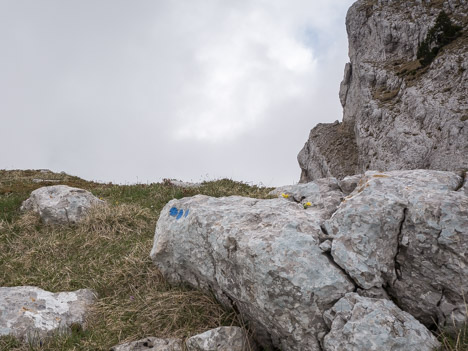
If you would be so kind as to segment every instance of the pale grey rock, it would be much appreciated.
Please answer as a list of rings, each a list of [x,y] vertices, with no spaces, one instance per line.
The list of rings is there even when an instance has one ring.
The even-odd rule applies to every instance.
[[[449,327],[453,324],[460,328],[466,320],[465,298],[468,293],[468,197],[462,192],[456,191],[460,186],[462,179],[454,173],[438,171],[416,170],[415,171],[367,172],[359,186],[343,202],[335,213],[324,225],[332,241],[331,253],[335,262],[351,276],[360,288],[365,290],[384,287],[398,302],[399,307],[408,312],[429,327],[437,321],[441,327]]]
[[[288,200],[300,203],[303,207],[305,206],[310,216],[315,220],[322,221],[330,217],[340,204],[344,196],[341,190],[340,185],[336,178],[322,178],[309,183],[292,185],[279,187],[271,191],[268,195],[277,196],[284,199],[286,194]]]
[[[164,339],[153,337],[148,337],[137,341],[126,343],[112,347],[109,351],[183,351],[183,343],[181,339],[177,339],[171,338]]]
[[[29,198],[22,203],[21,210],[26,211],[33,211],[39,214],[42,221],[46,224],[64,224],[75,223],[81,220],[86,214],[87,210],[93,206],[104,204],[104,201],[98,199],[88,191],[63,185],[56,185],[41,188],[34,190]]]
[[[468,42],[464,34],[442,49],[438,56],[424,72],[409,73],[415,65],[418,46],[424,39],[442,9],[446,11],[453,22],[467,29],[468,2],[464,0],[445,1],[442,5],[424,1],[409,1],[401,2],[385,0],[372,1],[359,0],[352,5],[347,14],[346,23],[349,41],[349,51],[350,63],[346,64],[339,95],[343,108],[343,126],[347,125],[348,134],[339,136],[339,124],[319,124],[311,132],[308,140],[297,157],[302,170],[301,183],[324,177],[334,176],[340,179],[344,176],[372,170],[424,169],[453,170],[468,168],[468,88]]]
[[[250,351],[247,335],[243,329],[233,326],[235,327],[222,327],[216,328],[194,336],[190,338],[186,341],[186,346],[188,351]]]
[[[327,330],[321,315],[346,293],[354,290],[354,285],[340,269],[330,262],[329,258],[319,247],[319,238],[322,233],[320,226],[301,205],[282,199],[261,200],[239,197],[213,198],[201,195],[170,201],[163,209],[157,224],[151,256],[154,262],[167,279],[173,283],[187,283],[195,287],[213,292],[219,301],[228,306],[234,305],[255,331],[257,340],[265,346],[272,345],[285,350],[320,351],[317,335]]]
[[[384,350],[401,351],[433,351],[441,345],[434,336],[425,327],[409,314],[400,310],[394,303],[388,300],[362,297],[355,293],[349,293],[341,299],[329,310],[325,312],[324,318],[330,328],[330,332],[324,337],[323,344],[324,351],[380,351]]]
[[[169,182],[172,185],[176,187],[187,188],[197,188],[201,186],[201,183],[187,182],[182,181],[174,179],[170,179]]]
[[[76,324],[85,327],[85,317],[91,305],[95,302],[96,296],[91,290],[85,289],[69,292],[52,293],[36,287],[26,286],[21,286],[17,287],[0,287],[0,336],[9,335],[16,337],[22,340],[34,343],[45,337],[51,336],[56,333],[68,333],[70,326]]]
[[[35,183],[40,183],[47,182],[56,183],[61,182],[61,180],[51,179],[44,179],[34,178],[32,181]]]

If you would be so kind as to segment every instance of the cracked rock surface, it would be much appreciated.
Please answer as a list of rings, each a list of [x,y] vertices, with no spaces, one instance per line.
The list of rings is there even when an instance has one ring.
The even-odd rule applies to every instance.
[[[420,345],[413,350],[426,350],[434,341],[426,327],[460,328],[466,320],[465,299],[468,293],[468,198],[463,177],[451,172],[423,170],[370,172],[346,180],[342,185],[334,178],[279,188],[274,191],[279,199],[263,200],[239,197],[213,198],[201,195],[169,202],[162,211],[156,229],[151,257],[164,275],[173,283],[185,283],[214,293],[219,301],[234,308],[252,325],[260,345],[287,350],[320,350],[324,335],[328,335],[328,350],[339,350],[343,343],[350,342],[356,350],[375,350],[382,349],[411,350],[403,345]],[[342,315],[337,320],[329,316],[333,306],[344,306],[345,302],[352,305],[350,314]],[[363,344],[356,341],[367,328],[371,342]],[[339,328],[348,341],[338,339]],[[335,303],[346,295],[341,305]],[[305,202],[310,202],[310,207],[304,208]],[[397,328],[389,331],[389,324]],[[366,327],[374,322],[375,328]]]
[[[0,287],[0,336],[5,335],[11,335],[20,339],[31,342],[35,342],[42,338],[49,336],[55,333],[68,332],[69,328],[73,323],[85,327],[85,318],[90,306],[95,302],[96,296],[91,290],[85,289],[69,292],[52,293],[36,287],[28,286],[20,286],[18,287]]]
[[[379,351],[383,350],[404,351],[433,351],[440,345],[436,338],[420,323],[411,315],[399,309],[393,302],[388,300],[363,297],[355,293],[349,293],[341,299],[329,310],[325,312],[324,318],[331,331],[323,338],[323,351]]]
[[[385,288],[389,294],[397,300],[400,307],[428,326],[432,326],[435,322],[444,327],[450,327],[453,321],[460,328],[466,319],[465,298],[468,292],[468,198],[462,191],[455,191],[462,178],[451,172],[416,170],[415,171],[367,172],[356,190],[348,196],[335,213],[324,225],[332,239],[331,253],[336,263],[350,275],[362,289]]]
[[[44,187],[34,190],[29,198],[22,203],[21,210],[26,211],[33,211],[39,214],[42,221],[46,224],[66,224],[75,223],[79,221],[86,215],[86,211],[91,207],[95,205],[104,204],[104,201],[98,199],[88,191],[63,185],[52,186]]]
[[[357,0],[348,11],[346,21],[348,36],[350,62],[346,64],[339,94],[343,110],[343,123],[318,124],[311,130],[309,138],[297,158],[302,171],[301,183],[324,177],[335,177],[340,179],[347,175],[362,173],[368,170],[431,169],[452,171],[468,167],[468,101],[466,97],[468,92],[468,4],[467,0],[427,1]],[[463,34],[444,47],[429,66],[421,68],[417,59],[418,46],[423,41],[442,10],[446,12],[453,23],[462,27]]]
[[[339,268],[332,264],[319,247],[319,237],[322,233],[320,226],[300,204],[282,199],[262,200],[239,197],[213,198],[201,195],[188,198],[170,201],[163,209],[157,224],[151,257],[163,274],[173,283],[185,282],[202,289],[212,291],[219,300],[226,305],[235,307],[253,326],[258,341],[264,345],[271,345],[287,350],[320,350],[317,334],[327,331],[321,314],[347,293],[354,290],[355,286]]]

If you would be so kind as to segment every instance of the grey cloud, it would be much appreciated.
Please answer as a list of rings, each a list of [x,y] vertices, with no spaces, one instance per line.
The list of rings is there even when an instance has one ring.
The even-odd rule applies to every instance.
[[[234,2],[204,1],[120,1],[0,0],[0,46],[5,54],[0,59],[0,113],[1,119],[0,168],[49,168],[96,180],[120,182],[151,181],[172,177],[196,181],[208,177],[230,177],[239,180],[276,185],[295,182],[299,177],[296,155],[306,140],[309,131],[316,123],[333,121],[342,117],[337,95],[347,51],[344,15],[352,1],[238,1]]]

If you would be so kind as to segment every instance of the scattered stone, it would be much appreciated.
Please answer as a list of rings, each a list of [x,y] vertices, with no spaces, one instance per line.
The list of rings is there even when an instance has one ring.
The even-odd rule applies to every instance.
[[[319,245],[319,246],[322,251],[326,252],[330,252],[331,250],[332,244],[331,240],[326,240]]]
[[[34,343],[55,333],[65,333],[70,332],[71,325],[78,325],[84,329],[86,325],[85,318],[90,306],[95,302],[96,296],[91,290],[83,289],[72,292],[68,292],[52,293],[36,287],[26,286],[21,286],[17,287],[0,287],[0,336],[9,335],[25,341]]]
[[[201,195],[170,201],[161,212],[157,225],[151,256],[154,262],[171,283],[186,283],[206,291],[212,291],[220,302],[228,306],[235,306],[245,320],[250,321],[258,342],[266,347],[272,345],[285,350],[320,350],[317,334],[327,330],[321,315],[347,292],[353,291],[355,287],[342,270],[330,262],[330,258],[319,247],[319,237],[322,233],[320,226],[300,204],[280,199],[262,200],[239,197],[213,198]]]
[[[463,193],[456,190],[461,182],[461,178],[453,173],[440,171],[414,170],[415,171],[367,172],[358,187],[348,196],[335,213],[324,225],[332,240],[332,248],[331,253],[335,262],[347,272],[362,289],[367,289],[386,287],[387,292],[398,301],[399,307],[410,313],[427,326],[431,326],[437,321],[440,327],[447,328],[451,327],[460,328],[467,320],[465,300],[468,295],[468,205],[468,197]]]
[[[383,299],[374,299],[360,296],[355,293],[349,293],[341,299],[329,310],[325,312],[324,318],[331,331],[324,337],[323,344],[324,351],[379,351],[383,350],[406,351],[433,351],[441,345],[434,336],[420,323],[408,313],[402,311],[391,301]]]
[[[97,205],[104,204],[104,201],[100,200],[94,196],[88,191],[63,185],[56,185],[54,186],[43,187],[33,191],[28,199],[23,202],[20,210],[27,211],[33,211],[39,214],[42,220],[46,224],[65,224],[76,223],[86,215],[86,211],[91,207]]]
[[[186,182],[174,179],[165,179],[164,181],[170,185],[177,187],[186,188],[197,188],[201,186],[201,183]]]
[[[61,180],[51,179],[40,179],[36,178],[32,180],[35,183],[52,182],[52,183],[54,182],[58,183],[56,182],[61,182]]]
[[[190,338],[186,341],[187,350],[190,351],[249,351],[247,336],[243,329],[236,327],[219,327],[194,336]]]
[[[131,342],[115,346],[110,349],[110,351],[183,351],[183,345],[182,340],[178,339],[162,339],[154,337],[148,337],[137,341]]]

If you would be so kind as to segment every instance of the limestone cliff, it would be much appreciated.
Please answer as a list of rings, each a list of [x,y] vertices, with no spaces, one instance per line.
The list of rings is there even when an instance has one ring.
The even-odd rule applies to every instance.
[[[346,64],[339,96],[344,110],[342,123],[320,124],[311,131],[309,139],[297,158],[302,170],[301,183],[328,176],[342,177],[371,170],[423,169],[454,170],[468,168],[468,0],[358,0],[349,9],[346,20],[349,43],[350,63]],[[448,34],[449,39],[438,46],[436,42],[429,42],[428,47],[436,57],[424,63],[424,57],[418,58],[418,49],[432,37],[440,38],[445,33],[438,26],[442,12],[446,13],[457,34]]]

